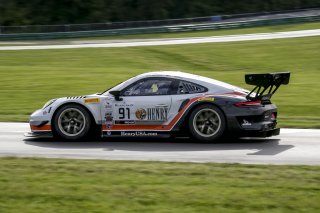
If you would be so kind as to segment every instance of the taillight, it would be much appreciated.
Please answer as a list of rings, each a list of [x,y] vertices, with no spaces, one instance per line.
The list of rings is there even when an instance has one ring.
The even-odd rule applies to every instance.
[[[256,100],[258,101],[253,101],[239,102],[234,104],[234,106],[239,107],[260,107],[264,105],[262,105],[260,100]]]

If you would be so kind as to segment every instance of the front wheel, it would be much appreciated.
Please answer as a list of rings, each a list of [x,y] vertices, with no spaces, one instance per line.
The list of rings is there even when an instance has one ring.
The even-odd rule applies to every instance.
[[[74,104],[68,104],[70,105],[66,105],[61,108],[55,113],[53,125],[54,129],[54,133],[59,137],[66,140],[81,140],[85,138],[88,134],[90,130],[91,124],[91,119],[89,113],[82,107],[78,105]]]
[[[193,137],[198,140],[204,142],[212,142],[220,138],[223,134],[226,128],[226,123],[225,118],[222,111],[218,108],[212,105],[207,104],[195,108],[191,114],[189,118],[189,129],[192,136]]]

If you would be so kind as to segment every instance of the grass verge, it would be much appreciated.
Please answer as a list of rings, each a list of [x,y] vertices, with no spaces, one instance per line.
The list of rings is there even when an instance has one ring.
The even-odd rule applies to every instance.
[[[255,73],[292,71],[291,83],[287,86],[282,86],[273,98],[273,102],[277,104],[279,108],[280,127],[320,127],[320,112],[319,108],[320,102],[319,72],[320,66],[320,37],[305,37],[307,38],[281,39],[241,42],[217,43],[141,47],[119,48],[86,48],[80,49],[46,50],[0,51],[0,121],[27,121],[28,115],[36,109],[41,107],[48,100],[52,98],[75,95],[89,94],[101,91],[117,83],[135,75],[148,71],[159,70],[179,70],[198,74],[224,81],[247,88],[252,88],[244,83],[244,73]]]
[[[317,212],[320,208],[320,188],[319,184],[320,170],[318,166],[272,166],[254,165],[220,164],[165,163],[155,162],[130,162],[86,160],[38,159],[0,158],[0,212],[12,213],[17,212],[31,213],[42,212],[131,212],[236,212],[281,212],[285,213],[300,212]]]

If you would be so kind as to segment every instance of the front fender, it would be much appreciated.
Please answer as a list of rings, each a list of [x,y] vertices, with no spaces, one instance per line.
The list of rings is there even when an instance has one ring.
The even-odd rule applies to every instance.
[[[101,100],[105,97],[89,96],[81,96],[78,98],[69,97],[61,98],[57,99],[54,103],[49,106],[45,108],[40,109],[34,112],[30,117],[30,124],[35,125],[40,125],[42,122],[47,121],[46,124],[51,125],[53,117],[56,111],[61,107],[67,104],[77,104],[83,107],[89,111],[93,117],[96,124],[101,124],[101,106],[103,101]]]
[[[51,121],[56,111],[63,106],[69,104],[77,104],[83,107],[89,111],[93,117],[95,121],[96,124],[101,124],[101,111],[102,97],[89,97],[87,98],[77,99],[73,99],[63,98],[62,100],[56,101],[57,103],[53,106],[52,107],[50,115],[51,115],[50,120]]]

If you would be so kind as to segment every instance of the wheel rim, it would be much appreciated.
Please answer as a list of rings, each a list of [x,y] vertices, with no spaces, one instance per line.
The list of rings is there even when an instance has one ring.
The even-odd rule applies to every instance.
[[[202,109],[196,113],[196,114],[193,120],[193,125],[194,129],[197,133],[203,137],[211,137],[215,135],[219,130],[221,126],[221,120],[219,115],[215,110],[206,108],[207,109]]]
[[[85,116],[84,115],[79,109],[73,108],[70,108],[63,110],[58,119],[58,124],[60,131],[64,134],[68,136],[76,136],[80,134],[83,130],[85,126],[86,122]]]

